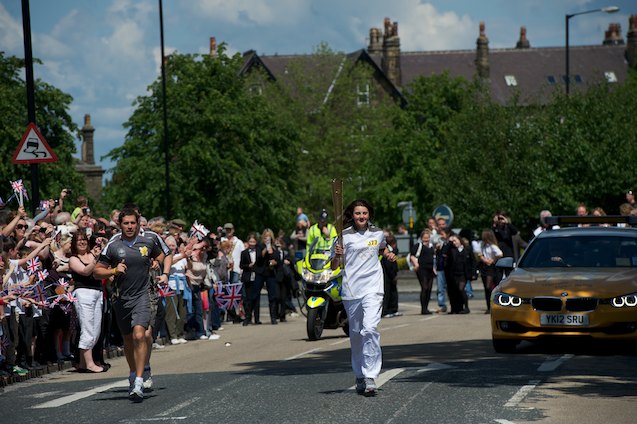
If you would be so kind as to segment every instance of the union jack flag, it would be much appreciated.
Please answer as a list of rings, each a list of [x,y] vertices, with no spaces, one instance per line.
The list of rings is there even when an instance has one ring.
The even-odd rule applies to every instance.
[[[28,274],[31,275],[35,274],[39,270],[41,266],[41,262],[39,258],[40,257],[36,257],[31,259],[27,260],[26,265]]]
[[[47,270],[41,270],[36,273],[37,276],[36,277],[39,282],[45,281],[49,274]]]
[[[39,284],[36,284],[34,288],[34,298],[39,301],[45,303],[47,303],[47,299],[46,294],[43,287]]]
[[[191,231],[191,236],[196,236],[198,240],[202,240],[209,234],[209,230],[202,224],[200,224],[195,220],[196,221],[192,224]]]
[[[223,310],[229,310],[236,309],[239,305],[241,301],[241,295],[242,283],[238,283],[236,284],[229,284],[221,286],[218,290],[216,296],[217,305]]]
[[[22,179],[18,179],[20,180],[12,181],[10,182],[13,190],[14,190],[15,193],[19,193],[25,190],[24,186],[22,182]]]
[[[60,278],[58,281],[58,286],[64,287],[65,288],[69,286],[69,284],[64,278]]]
[[[67,301],[71,303],[75,303],[77,301],[77,297],[75,296],[74,296],[73,292],[67,292],[65,296]]]
[[[171,286],[165,285],[159,285],[158,288],[158,295],[161,297],[168,297],[175,296],[176,292],[169,287]]]
[[[5,334],[0,337],[0,350],[2,353],[6,353],[10,347],[11,346],[11,342],[8,336]]]

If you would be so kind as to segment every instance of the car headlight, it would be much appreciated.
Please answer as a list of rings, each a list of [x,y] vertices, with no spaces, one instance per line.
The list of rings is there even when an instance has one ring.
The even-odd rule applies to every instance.
[[[497,292],[493,297],[493,302],[498,305],[502,306],[511,307],[518,307],[522,305],[523,299],[520,297],[508,294],[501,292]]]
[[[631,307],[637,307],[637,293],[627,294],[629,295],[619,296],[611,299],[611,305],[616,308]]]

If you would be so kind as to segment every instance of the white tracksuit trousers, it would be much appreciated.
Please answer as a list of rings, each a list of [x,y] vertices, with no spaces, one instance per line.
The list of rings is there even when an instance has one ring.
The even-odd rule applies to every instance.
[[[79,348],[88,350],[93,348],[97,342],[101,332],[103,301],[102,291],[93,289],[83,288],[79,288],[74,291],[77,298],[75,305],[80,325],[80,337],[78,345]]]
[[[376,330],[381,318],[383,295],[376,293],[366,295],[361,299],[343,300],[347,313],[349,325],[349,335],[351,347],[351,354],[352,368],[356,378],[377,378],[380,373],[382,362],[382,355],[380,343],[380,333]]]

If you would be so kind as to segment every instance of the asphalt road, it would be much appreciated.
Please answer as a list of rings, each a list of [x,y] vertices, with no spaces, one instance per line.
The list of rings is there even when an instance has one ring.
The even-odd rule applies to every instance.
[[[498,355],[491,349],[489,316],[484,314],[484,299],[471,300],[472,314],[421,316],[416,293],[405,290],[400,293],[403,316],[382,320],[380,328],[384,362],[378,397],[364,398],[353,391],[354,378],[349,363],[349,341],[340,330],[325,330],[323,339],[312,343],[306,339],[304,317],[290,318],[287,323],[244,327],[227,323],[218,341],[195,341],[154,351],[152,359],[155,389],[140,405],[127,401],[127,368],[123,358],[112,359],[113,368],[107,373],[89,375],[66,371],[12,385],[0,394],[0,422],[76,423],[209,422],[244,423],[419,423],[423,422],[448,423],[635,423],[637,411],[637,369],[633,352],[583,344],[522,344],[516,354]]]

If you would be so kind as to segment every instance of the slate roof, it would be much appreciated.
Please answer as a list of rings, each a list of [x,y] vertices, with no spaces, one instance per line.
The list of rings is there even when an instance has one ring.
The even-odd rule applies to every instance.
[[[518,92],[522,103],[545,103],[550,101],[552,90],[566,90],[563,78],[565,74],[565,48],[556,48],[500,49],[490,49],[488,58],[490,67],[490,91],[493,99],[504,104]],[[570,87],[571,93],[584,89],[587,85],[604,80],[606,72],[613,72],[618,82],[622,82],[628,77],[628,66],[625,60],[625,46],[621,45],[598,46],[573,46],[569,48],[571,82]],[[401,52],[401,61],[402,83],[405,88],[418,77],[448,72],[451,77],[463,77],[471,81],[476,73],[476,50],[458,50],[456,51],[410,52]],[[517,86],[508,85],[505,76],[514,76]],[[373,55],[374,62],[380,64],[380,55]],[[550,75],[555,79],[554,83],[549,82]]]

